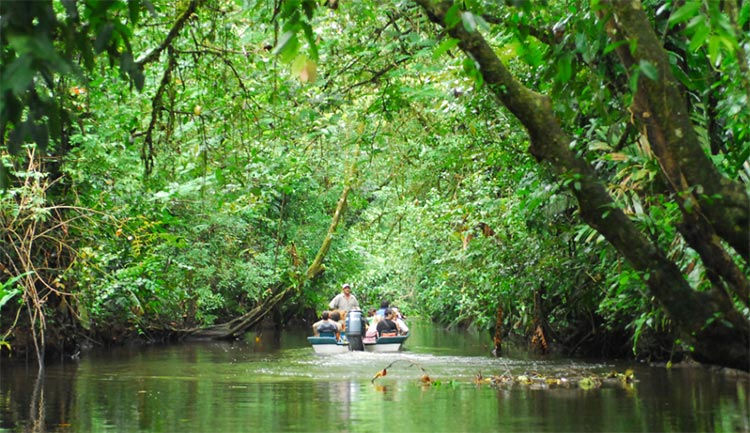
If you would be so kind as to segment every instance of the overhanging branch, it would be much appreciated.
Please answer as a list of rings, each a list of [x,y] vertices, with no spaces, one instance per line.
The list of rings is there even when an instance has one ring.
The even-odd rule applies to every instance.
[[[136,61],[136,65],[141,68],[146,64],[157,60],[162,52],[169,46],[182,29],[187,21],[196,10],[203,0],[191,0],[186,9],[178,18],[165,39],[161,44]]]

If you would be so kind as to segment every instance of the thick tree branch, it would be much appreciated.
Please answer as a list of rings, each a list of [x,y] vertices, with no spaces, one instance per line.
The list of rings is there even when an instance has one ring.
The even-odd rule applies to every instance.
[[[660,302],[687,340],[696,344],[696,358],[702,361],[716,363],[750,371],[750,354],[747,349],[750,344],[750,327],[747,320],[733,308],[732,303],[722,294],[694,291],[681,274],[677,266],[647,239],[615,204],[589,164],[577,156],[570,148],[572,138],[565,133],[554,113],[548,98],[525,87],[507,69],[484,38],[477,32],[469,32],[460,24],[447,29],[451,36],[459,40],[459,47],[478,63],[487,87],[524,125],[530,136],[530,151],[537,159],[548,163],[557,176],[570,181],[571,191],[577,198],[583,219],[605,237],[635,269],[641,272],[651,292]],[[416,0],[423,8],[433,22],[445,27],[446,13],[452,5],[451,1]],[[731,325],[718,323],[717,316]]]
[[[170,55],[167,67],[163,73],[162,78],[152,101],[152,111],[148,127],[145,133],[145,137],[144,144],[141,150],[141,158],[145,166],[145,174],[150,174],[153,167],[154,150],[153,141],[153,133],[160,115],[163,105],[162,97],[171,79],[172,71],[176,68],[177,64],[176,60],[173,55]]]
[[[327,254],[337,229],[346,207],[347,199],[357,174],[356,163],[359,153],[359,147],[356,147],[354,155],[353,162],[345,176],[345,181],[344,188],[340,196],[325,238],[315,258],[308,268],[306,274],[308,279],[312,280],[324,271],[323,261]]]
[[[182,29],[187,21],[196,10],[203,0],[191,0],[188,5],[185,11],[180,15],[163,42],[148,53],[136,61],[136,65],[141,68],[146,64],[157,60],[162,52],[169,46]]]
[[[679,198],[690,205],[684,212],[702,212],[705,217],[697,219],[709,224],[711,228],[704,228],[706,232],[714,231],[742,256],[746,263],[750,262],[750,198],[743,185],[722,176],[704,152],[690,120],[690,113],[680,92],[681,87],[672,74],[668,56],[650,25],[649,20],[638,1],[624,2],[615,0],[608,2],[610,8],[601,12],[610,15],[607,24],[609,34],[615,42],[637,41],[634,52],[630,50],[631,44],[623,44],[616,50],[628,72],[641,71],[638,78],[638,89],[635,95],[632,112],[644,127],[654,153],[663,169],[670,186]],[[653,67],[659,73],[656,78],[650,78],[641,70],[646,67]],[[695,219],[687,214],[687,219]]]

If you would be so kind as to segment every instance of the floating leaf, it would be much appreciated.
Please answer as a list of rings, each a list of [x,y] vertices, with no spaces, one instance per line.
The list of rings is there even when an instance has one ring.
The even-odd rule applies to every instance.
[[[598,387],[597,382],[594,378],[590,377],[586,377],[582,379],[581,379],[578,384],[580,388],[586,390],[593,389]]]

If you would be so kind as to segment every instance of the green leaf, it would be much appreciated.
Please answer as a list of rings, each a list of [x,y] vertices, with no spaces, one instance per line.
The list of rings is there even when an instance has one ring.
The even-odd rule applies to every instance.
[[[94,49],[97,54],[102,52],[108,45],[111,39],[114,28],[114,23],[106,23],[99,32],[94,43]]]
[[[316,37],[311,25],[308,23],[301,23],[302,28],[306,39],[310,48],[310,56],[312,60],[317,62],[319,59],[319,54],[316,41]]]
[[[563,83],[568,82],[571,78],[573,73],[572,62],[573,57],[571,53],[565,53],[558,59],[557,64],[557,70],[556,81]]]
[[[30,87],[33,81],[34,75],[32,68],[33,57],[28,54],[24,54],[12,61],[3,74],[3,80],[1,81],[2,91],[9,90],[15,94],[20,95]]]
[[[295,76],[300,74],[304,68],[308,60],[307,56],[303,54],[299,54],[292,62],[291,67],[291,73]]]
[[[6,304],[11,299],[17,295],[21,293],[21,291],[17,289],[12,289],[9,291],[4,291],[1,287],[0,290],[0,295],[2,295],[0,298],[0,308]]]
[[[272,53],[279,56],[283,62],[287,63],[294,59],[299,49],[299,44],[296,33],[295,31],[289,30],[282,34],[277,44]]]
[[[460,3],[456,2],[447,10],[444,21],[445,19],[446,29],[450,29],[454,27],[462,20],[461,15],[459,12],[459,4]]]
[[[130,0],[132,1],[129,1],[127,7],[128,5],[129,18],[132,23],[137,23],[139,19],[140,13],[140,3],[142,2],[135,0]]]
[[[717,65],[719,61],[720,57],[720,52],[719,48],[721,40],[719,36],[714,35],[709,38],[708,49],[708,53],[710,61],[712,65]]]
[[[646,60],[641,60],[639,63],[639,67],[645,76],[653,81],[658,80],[659,76],[659,72],[655,65],[650,62]]]
[[[316,7],[317,6],[315,1],[309,0],[303,0],[302,3],[302,7],[304,11],[306,16],[308,19],[312,19],[314,14],[314,11]]]
[[[145,75],[142,67],[136,65],[131,71],[131,77],[135,85],[137,90],[140,91],[143,89],[145,82]]]
[[[91,326],[90,317],[87,309],[82,302],[78,302],[76,305],[81,326],[85,329],[90,331]]]
[[[4,305],[11,299],[18,294],[23,292],[19,289],[12,287],[21,279],[33,273],[29,271],[11,278],[5,282],[0,284],[0,308]]]
[[[607,45],[603,51],[604,56],[605,55],[613,51],[619,47],[620,46],[628,43],[628,41],[627,40],[624,40],[616,42]]]
[[[745,25],[750,19],[750,2],[744,2],[744,3],[740,11],[737,23],[739,28],[743,28]]]
[[[710,27],[704,22],[696,25],[695,31],[691,38],[689,45],[689,50],[694,52],[698,50],[705,42],[710,32]]]
[[[448,51],[452,49],[458,45],[460,41],[459,39],[451,38],[447,38],[440,43],[435,50],[432,57],[434,61],[436,60]]]
[[[630,77],[629,82],[630,91],[633,93],[636,93],[638,89],[638,80],[640,76],[640,69],[635,69],[633,73]]]
[[[462,12],[461,15],[461,19],[463,23],[464,27],[468,32],[472,32],[476,31],[477,26],[477,22],[473,13],[469,12]]]
[[[695,16],[699,11],[701,6],[701,2],[697,1],[689,1],[681,7],[671,15],[668,21],[671,28],[675,25],[686,21]]]
[[[127,51],[120,54],[120,72],[123,77],[128,74],[132,71],[135,64],[133,57],[131,53]]]
[[[481,86],[483,83],[483,76],[479,70],[479,66],[473,59],[466,57],[463,62],[463,65],[465,73],[476,82],[477,86]]]

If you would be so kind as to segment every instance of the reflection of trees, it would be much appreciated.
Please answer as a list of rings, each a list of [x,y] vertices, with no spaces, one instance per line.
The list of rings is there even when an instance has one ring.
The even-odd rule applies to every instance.
[[[76,405],[75,382],[77,364],[66,364],[42,369],[32,368],[26,365],[2,365],[2,375],[0,375],[0,414],[0,428],[6,428],[11,431],[44,432],[69,423]]]
[[[46,430],[45,425],[45,413],[44,390],[43,386],[45,377],[43,368],[38,368],[32,393],[29,412],[30,428],[31,432],[42,432]]]

